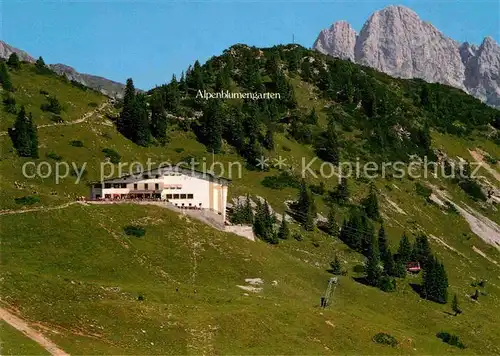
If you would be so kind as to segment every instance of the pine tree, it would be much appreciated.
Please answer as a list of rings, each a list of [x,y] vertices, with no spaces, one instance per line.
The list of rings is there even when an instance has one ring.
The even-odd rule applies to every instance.
[[[246,196],[243,213],[243,221],[248,224],[252,224],[254,219],[253,208],[252,210],[251,201],[249,194],[246,195]]]
[[[366,272],[367,274],[366,279],[369,284],[373,286],[378,286],[382,275],[382,272],[379,265],[379,252],[377,244],[377,240],[373,237],[371,245],[370,253],[367,260],[366,267]]]
[[[462,313],[462,311],[460,307],[459,306],[457,294],[454,294],[454,297],[452,301],[452,309],[455,314],[455,316]]]
[[[334,208],[330,208],[328,216],[328,223],[327,230],[328,228],[328,233],[333,236],[337,236],[339,233],[339,227],[336,220],[336,216]]]
[[[9,57],[7,63],[8,66],[14,69],[19,69],[21,65],[19,58],[17,54],[18,53],[13,52]]]
[[[9,91],[13,91],[13,87],[9,73],[6,65],[4,61],[0,61],[0,84],[2,85],[3,89]]]
[[[135,109],[135,102],[136,98],[135,89],[132,78],[127,79],[124,94],[122,112],[121,110],[120,117],[118,123],[118,129],[126,138],[132,139],[133,135],[133,124]]]
[[[329,163],[337,164],[339,160],[339,146],[335,127],[334,122],[330,120],[327,127],[326,131],[321,134],[318,139],[315,145],[315,150],[318,157]]]
[[[220,101],[216,100],[211,100],[205,110],[201,119],[201,137],[202,141],[206,146],[208,150],[214,153],[219,153],[222,146],[222,133],[223,129],[222,125],[223,119],[220,105]]]
[[[166,110],[170,112],[176,113],[178,112],[178,108],[180,104],[181,94],[179,88],[179,84],[176,79],[175,75],[173,75],[171,81],[166,87],[165,103],[164,106]]]
[[[331,197],[334,201],[340,205],[345,205],[349,200],[350,194],[348,186],[348,182],[346,177],[342,177],[339,185],[337,186],[336,190],[331,193]]]
[[[167,141],[167,117],[165,111],[164,104],[164,100],[162,96],[160,91],[156,91],[152,94],[150,106],[151,110],[151,132],[152,136],[156,138],[160,144],[164,145]]]
[[[313,108],[310,113],[306,118],[305,122],[308,124],[313,125],[317,125],[318,121],[318,117],[316,113],[315,108]]]
[[[440,303],[444,304],[447,302],[448,294],[447,295],[448,281],[447,276],[443,264],[439,262],[435,257],[428,264],[423,275],[422,294],[426,299],[434,301]]]
[[[340,260],[339,260],[337,255],[335,255],[334,259],[331,263],[330,261],[331,272],[335,275],[341,275],[342,273],[342,266]]]
[[[38,144],[37,127],[33,120],[31,112],[28,115],[28,121],[27,125],[28,131],[30,150],[30,157],[34,158],[38,158],[39,157],[38,152]]]
[[[425,267],[433,258],[431,250],[427,236],[424,234],[420,234],[416,239],[413,247],[412,254],[412,260],[420,263],[421,267],[425,269]]]
[[[369,195],[363,200],[362,204],[368,217],[374,220],[379,220],[380,218],[379,208],[377,196],[376,191],[374,185],[371,185]]]
[[[133,129],[134,127],[133,141],[137,144],[145,147],[149,145],[150,139],[150,128],[149,115],[147,106],[147,102],[146,98],[144,94],[139,94],[136,98],[134,108],[134,112]]]
[[[274,217],[270,212],[270,208],[266,200],[264,203],[257,201],[257,211],[254,220],[253,228],[255,235],[264,241],[273,244],[277,244],[278,242],[277,234],[274,232],[273,225],[275,221]]]
[[[278,234],[278,238],[283,239],[288,239],[290,235],[290,231],[289,230],[288,225],[285,218],[285,214],[283,212],[280,228]]]
[[[384,273],[388,276],[397,276],[398,274],[396,270],[396,265],[392,253],[389,246],[388,248],[387,246],[385,256],[386,256],[384,261],[383,262]],[[406,273],[406,270],[402,272]]]
[[[316,216],[316,210],[313,197],[307,186],[305,180],[302,180],[298,199],[294,207],[296,211],[299,222],[300,222],[305,230],[312,231],[314,228],[314,219]]]
[[[50,73],[50,70],[47,68],[45,63],[42,57],[41,56],[36,60],[35,65],[35,69],[38,74],[46,74]]]
[[[404,233],[400,240],[398,251],[398,261],[399,261],[406,265],[410,261],[412,252],[412,247],[408,238]]]
[[[380,253],[380,257],[382,262],[385,262],[388,257],[388,250],[389,250],[387,238],[385,230],[384,225],[381,225],[381,226],[378,233],[378,244]]]
[[[266,149],[270,150],[274,150],[274,137],[273,132],[269,127],[266,132],[266,134],[263,141],[263,145]]]
[[[17,151],[19,156],[24,157],[31,157],[31,149],[30,134],[28,118],[27,117],[24,106],[21,106],[16,120],[14,124],[14,130],[12,133],[13,140],[13,144]]]

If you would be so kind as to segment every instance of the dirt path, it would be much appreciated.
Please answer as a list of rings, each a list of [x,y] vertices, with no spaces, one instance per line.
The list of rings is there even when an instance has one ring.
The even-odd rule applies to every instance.
[[[79,119],[73,121],[56,123],[40,125],[37,126],[37,129],[49,127],[60,126],[68,126],[83,123],[95,114],[107,107],[109,103],[110,102],[106,101],[97,108],[85,114]],[[2,131],[1,133],[0,131],[0,136],[4,136],[8,134],[8,131]]]
[[[83,202],[77,201],[71,201],[73,202],[66,203],[58,206],[48,207],[40,207],[27,209],[19,210],[6,210],[0,211],[0,216],[3,215],[9,215],[25,213],[32,212],[41,211],[45,211],[56,210],[66,208],[72,205],[77,204],[83,204]]]
[[[39,332],[34,329],[26,322],[13,314],[2,308],[0,308],[0,318],[16,329],[18,330],[31,339],[47,350],[51,355],[62,356],[69,356],[69,354],[64,351],[51,341]]]
[[[476,162],[480,163],[482,167],[486,169],[496,180],[500,182],[500,172],[490,166],[484,159],[484,155],[480,152],[476,150],[469,150],[470,155],[471,155]]]

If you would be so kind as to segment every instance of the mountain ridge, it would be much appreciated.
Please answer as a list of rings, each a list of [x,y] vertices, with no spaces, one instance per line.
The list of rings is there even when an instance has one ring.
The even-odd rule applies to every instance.
[[[500,45],[488,35],[479,46],[459,42],[445,35],[430,23],[422,20],[416,12],[404,6],[393,6],[376,11],[370,16],[358,34],[345,20],[337,21],[328,29],[322,30],[314,43],[313,48],[323,53],[372,67],[393,76],[404,78],[418,78],[459,88],[493,106],[500,107]]]
[[[72,67],[61,63],[57,63],[55,64],[48,64],[48,67],[56,73],[60,75],[65,75],[68,79],[79,83],[92,89],[96,90],[105,95],[114,98],[121,98],[123,95],[123,91],[126,85],[100,76],[97,76],[85,73],[81,73]],[[26,52],[22,50],[12,46],[1,40],[0,41],[0,58],[8,59],[8,58],[12,53],[16,53],[22,61],[34,63],[35,59]]]

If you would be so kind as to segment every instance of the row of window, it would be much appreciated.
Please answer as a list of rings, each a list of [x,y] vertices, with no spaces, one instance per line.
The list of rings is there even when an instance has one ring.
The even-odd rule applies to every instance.
[[[116,188],[127,188],[127,184],[125,183],[105,183],[104,186],[105,189]],[[165,186],[165,189],[182,189],[182,186]],[[152,188],[153,184],[151,184],[145,183],[144,186],[143,190],[148,190],[151,185]],[[160,184],[155,182],[154,186],[154,190],[159,190],[160,188]],[[136,182],[133,186],[133,190],[138,190],[138,185]],[[95,188],[101,188],[101,184],[99,183],[94,185]]]
[[[192,194],[167,194],[166,197],[166,199],[193,199],[194,197],[194,195]]]

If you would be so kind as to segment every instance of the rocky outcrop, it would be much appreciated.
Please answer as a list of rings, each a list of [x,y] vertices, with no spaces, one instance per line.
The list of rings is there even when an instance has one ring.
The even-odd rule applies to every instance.
[[[313,47],[324,54],[329,54],[333,56],[353,61],[355,60],[354,51],[357,35],[355,30],[345,21],[340,21],[335,23],[328,29],[322,30],[320,34],[315,42]]]
[[[75,81],[83,85],[98,91],[107,96],[115,98],[120,98],[123,96],[124,88],[125,88],[124,84],[120,83],[101,77],[77,72],[74,68],[63,64],[52,64],[48,66],[55,72],[60,75],[63,75],[70,80]]]
[[[92,89],[96,90],[107,96],[115,98],[122,98],[125,86],[126,85],[101,77],[78,72],[73,68],[63,64],[49,64],[48,67],[56,73],[60,75],[64,75],[69,79],[77,82]],[[1,40],[0,42],[0,58],[6,59],[13,53],[17,53],[21,61],[29,62],[33,63],[36,60],[26,52],[9,45]]]
[[[4,42],[4,41],[0,40],[0,58],[8,59],[9,57],[12,53],[16,53],[21,61],[31,62],[32,64],[36,60],[27,53],[26,52],[11,46]]]
[[[361,64],[370,66],[393,76],[404,78],[420,78],[430,82],[438,82],[459,88],[494,106],[500,106],[500,47],[491,37],[487,37],[479,47],[467,43],[461,44],[444,35],[431,24],[421,20],[415,12],[403,6],[390,6],[372,14],[358,34],[344,21],[336,23],[320,33],[313,47],[323,53],[345,59],[349,59]]]

